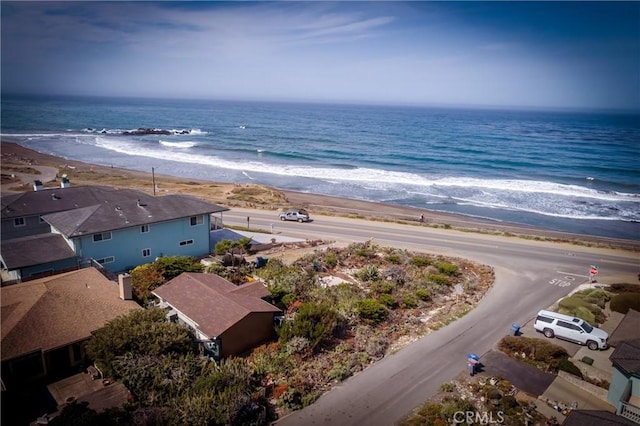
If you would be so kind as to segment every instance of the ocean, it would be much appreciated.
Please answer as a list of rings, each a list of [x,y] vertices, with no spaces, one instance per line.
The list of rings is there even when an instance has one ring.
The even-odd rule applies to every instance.
[[[22,97],[1,96],[1,138],[38,151],[69,159],[177,176],[224,182],[264,184],[284,189],[415,207],[429,211],[441,211],[573,233],[640,240],[640,115],[627,114],[557,111],[541,111],[253,102],[210,100],[176,100],[73,97]],[[136,134],[139,128],[156,130],[151,134]]]

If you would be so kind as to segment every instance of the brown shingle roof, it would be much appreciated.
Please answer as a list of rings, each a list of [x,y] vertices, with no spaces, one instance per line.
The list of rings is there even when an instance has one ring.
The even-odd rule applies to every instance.
[[[154,294],[197,323],[200,331],[212,338],[218,336],[248,315],[253,312],[281,312],[278,308],[261,299],[259,294],[264,294],[266,289],[261,282],[256,282],[237,286],[215,274],[189,273],[184,273],[153,291]]]
[[[1,300],[1,334],[2,360],[8,360],[38,350],[46,351],[88,338],[92,332],[102,327],[110,320],[141,307],[132,301],[124,301],[119,298],[118,284],[108,280],[94,268],[87,268],[76,271],[5,287],[0,288]]]

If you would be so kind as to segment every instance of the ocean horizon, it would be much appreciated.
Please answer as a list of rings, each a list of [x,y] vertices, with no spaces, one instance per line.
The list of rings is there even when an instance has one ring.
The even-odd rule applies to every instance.
[[[1,138],[44,153],[95,164],[125,168],[217,182],[254,183],[290,190],[413,207],[427,211],[439,211],[571,233],[638,240],[640,235],[640,116],[626,113],[397,106],[201,100],[11,96],[2,95]]]

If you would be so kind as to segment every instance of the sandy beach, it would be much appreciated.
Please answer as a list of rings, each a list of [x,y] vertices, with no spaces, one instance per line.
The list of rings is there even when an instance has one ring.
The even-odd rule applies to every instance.
[[[531,238],[575,242],[636,249],[640,246],[639,242],[560,232],[446,213],[417,209],[409,207],[291,191],[260,185],[251,185],[180,178],[168,175],[92,164],[43,154],[10,142],[2,141],[0,146],[2,182],[1,189],[2,195],[33,190],[33,182],[38,179],[47,187],[59,187],[61,178],[66,175],[72,185],[103,185],[121,188],[134,188],[150,194],[154,193],[154,181],[157,195],[176,193],[193,195],[213,203],[231,208],[236,207],[266,210],[280,210],[293,207],[304,208],[314,215],[328,215],[365,218],[373,220],[409,222],[424,226],[441,227],[494,234],[513,235]],[[420,216],[424,215],[424,222],[420,223]]]

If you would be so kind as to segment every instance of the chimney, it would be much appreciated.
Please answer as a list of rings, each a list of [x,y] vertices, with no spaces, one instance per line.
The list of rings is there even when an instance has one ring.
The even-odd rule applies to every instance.
[[[35,180],[33,185],[34,191],[39,191],[43,189],[43,185],[41,181],[39,180]]]
[[[70,183],[68,177],[65,175],[64,175],[61,180],[60,188],[66,188],[70,187]]]
[[[125,274],[118,274],[119,291],[120,297],[122,300],[132,300],[132,293],[131,276],[127,273]]]

